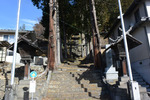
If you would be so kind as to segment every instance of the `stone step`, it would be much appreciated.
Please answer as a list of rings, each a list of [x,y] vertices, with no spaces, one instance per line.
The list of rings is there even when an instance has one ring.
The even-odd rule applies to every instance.
[[[119,82],[120,87],[122,85],[127,85],[127,82],[124,82],[123,81]]]
[[[75,79],[79,79],[92,80],[101,80],[101,77],[99,76],[85,76],[87,77],[83,76],[78,76],[80,75],[76,76],[75,75]]]
[[[122,89],[127,89],[127,84],[122,85],[124,84],[117,86]]]
[[[147,92],[150,92],[150,88],[147,88]]]
[[[69,98],[73,97],[71,98],[78,97],[82,97],[80,96],[84,97],[88,97],[88,93],[84,92],[77,92],[79,93],[73,92],[75,93],[52,93],[48,94],[48,97],[53,98],[66,98],[71,97]]]
[[[59,81],[55,81],[51,80],[49,84],[49,85],[54,84],[68,84],[69,82],[70,86],[72,84],[78,84],[78,82],[76,81],[70,81],[72,82],[65,81],[61,82]]]
[[[138,82],[143,82],[144,80],[140,78],[134,80]]]
[[[146,82],[142,81],[144,82],[138,82],[138,84],[142,86],[142,85],[146,85]]]
[[[57,79],[53,79],[49,81],[54,81],[65,82],[65,81],[70,82],[72,82],[76,79],[70,78],[62,79],[64,78],[59,79],[55,78]]]
[[[150,100],[150,98],[147,93],[140,93],[141,100]]]
[[[47,96],[51,99],[49,100],[87,100],[94,100],[96,97],[99,98],[101,93],[107,89],[105,89],[97,86],[99,86],[104,85],[101,83],[100,72],[98,71],[88,71],[87,69],[83,68],[74,68],[76,69],[68,68],[62,69],[64,68],[58,70],[61,70],[54,73],[53,74],[50,82],[49,85]],[[94,96],[95,94],[95,98],[93,97],[89,97],[93,95]]]
[[[139,87],[143,87],[147,88],[150,87],[149,85],[139,85]]]
[[[96,87],[97,89],[98,85],[94,83],[92,84],[82,84],[83,87],[94,88]]]
[[[97,80],[93,80],[95,79],[91,80],[90,79],[90,83],[101,83],[103,81],[101,79]]]
[[[73,84],[69,85],[65,84],[64,85],[60,84],[61,85],[55,84],[51,84],[53,85],[49,85],[49,88],[63,88],[61,87],[68,88],[81,88],[81,85],[80,84],[76,84],[72,85]]]
[[[83,82],[85,83],[78,83],[82,86],[80,87],[91,87],[89,88],[98,87],[96,88],[100,87],[104,87],[104,84],[100,83],[89,83]]]
[[[19,85],[29,85],[29,84],[31,80],[20,80],[19,83]]]
[[[134,80],[139,79],[144,79],[140,76],[133,76],[133,79],[136,79]]]
[[[88,96],[82,97],[84,96],[75,96],[73,97],[56,97],[58,98],[54,97],[54,98],[51,97],[45,100],[98,100],[96,99]]]
[[[147,92],[147,89],[144,87],[139,87],[139,91],[142,93],[143,92]]]
[[[79,74],[72,74],[76,77],[79,78],[83,77],[81,78],[100,78],[100,75],[91,75],[93,74],[89,75]]]
[[[82,80],[78,80],[76,81],[80,84],[85,84],[83,83],[88,84],[91,82],[88,80],[80,79]]]
[[[28,92],[30,91],[28,91],[16,90],[18,91],[16,91],[17,95],[17,98],[21,98],[26,97],[27,99],[27,95],[30,99],[32,96],[32,94]],[[37,90],[35,94],[34,92],[34,97],[36,97],[40,95],[41,93],[42,92]]]
[[[105,88],[84,88],[84,91],[87,92],[99,92],[99,93],[106,90]]]
[[[69,89],[61,89],[57,88],[59,89],[49,89],[48,92],[51,93],[66,93],[79,92],[84,92],[84,89],[83,88],[79,88]]]
[[[141,75],[137,74],[133,74],[133,77],[141,77]]]
[[[72,80],[72,76],[71,75],[69,76],[55,76],[51,78],[54,79],[59,79],[63,78],[70,79],[71,78]]]
[[[124,76],[118,79],[122,82],[128,82],[129,78],[128,76]]]

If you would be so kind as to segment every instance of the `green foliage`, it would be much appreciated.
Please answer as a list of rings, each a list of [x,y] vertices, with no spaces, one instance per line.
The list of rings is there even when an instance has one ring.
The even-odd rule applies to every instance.
[[[67,39],[68,39],[74,34],[80,33],[84,33],[85,34],[87,39],[90,39],[91,28],[90,11],[89,0],[75,0],[76,3],[73,5],[69,4],[69,1],[71,0],[58,0],[59,5],[60,27],[61,34],[63,37],[64,29],[65,29]],[[97,19],[100,32],[108,32],[111,27],[116,19],[119,15],[118,2],[117,0],[95,0],[95,4],[97,16]],[[43,15],[41,23],[46,29],[45,30],[45,36],[48,37],[49,29],[49,0],[32,0],[33,4],[38,7],[38,8],[43,10]],[[134,0],[121,0],[122,4],[123,12],[125,12],[130,5],[133,1]]]
[[[97,0],[95,1],[96,3],[95,7],[96,5],[97,14],[98,22],[101,26],[99,28],[100,32],[108,32],[109,30],[112,26],[114,22],[119,15],[118,0]],[[129,6],[130,6],[133,1],[134,0],[121,0],[123,13],[125,13],[125,12]]]
[[[44,26],[42,27],[45,27],[45,32],[44,36],[47,38],[48,38],[49,30],[49,0],[32,0],[34,7],[35,5],[38,9],[42,9],[43,13],[43,15],[40,23]]]

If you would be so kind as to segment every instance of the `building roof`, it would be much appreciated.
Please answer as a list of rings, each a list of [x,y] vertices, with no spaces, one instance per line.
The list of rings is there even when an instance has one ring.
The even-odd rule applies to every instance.
[[[5,41],[0,41],[0,47],[9,47],[10,46],[9,42]]]
[[[21,44],[24,44],[25,43],[32,47],[34,49],[39,51],[41,53],[39,54],[35,53],[35,56],[39,56],[42,52],[43,54],[43,50],[40,49],[36,44],[32,43],[32,41],[28,39],[26,39],[26,38],[22,36],[18,41],[18,47],[20,43]],[[14,46],[14,44],[13,44],[8,47],[10,48],[8,49],[13,50]],[[18,49],[17,52],[19,53]]]
[[[17,30],[5,29],[0,29],[0,32],[9,33],[15,33],[16,31]],[[17,32],[21,33],[25,33],[29,31],[25,30],[20,30]]]
[[[42,54],[45,54],[44,50],[41,48],[39,46],[37,42],[38,40],[42,41],[46,41],[48,44],[48,40],[47,40],[43,38],[36,38],[36,34],[35,36],[34,32],[30,31],[32,32],[26,32],[26,34],[23,34],[25,35],[19,37],[18,41],[18,45],[22,44],[26,43],[25,44],[29,45],[32,49],[36,50],[35,55],[33,56],[38,56]],[[13,50],[14,44],[13,44],[8,47],[10,48],[8,49]],[[17,51],[18,53],[20,52],[18,51]]]
[[[143,43],[132,36],[133,35],[127,34],[127,40],[128,44],[131,44],[127,46],[130,48],[128,49],[132,49],[142,44]],[[120,38],[118,38],[118,40],[110,45],[105,51],[106,51],[110,48],[115,49],[117,48],[117,44],[123,44],[123,48],[124,46],[123,40],[123,36],[122,34]]]
[[[131,5],[124,14],[123,16],[125,16],[123,17],[127,16],[133,12],[134,8],[136,8],[138,6],[141,1],[144,1],[142,0],[134,0],[132,4]],[[113,25],[109,31],[107,35],[106,33],[106,37],[105,35],[104,40],[105,38],[109,37],[113,30],[116,26],[116,24],[117,26],[119,22],[120,24],[120,19],[117,18]]]

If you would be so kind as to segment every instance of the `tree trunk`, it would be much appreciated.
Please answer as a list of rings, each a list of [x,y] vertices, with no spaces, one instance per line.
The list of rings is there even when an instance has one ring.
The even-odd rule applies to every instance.
[[[63,27],[64,39],[64,57],[66,60],[67,56],[67,51],[66,38],[65,25],[63,22]]]
[[[60,55],[60,36],[59,23],[59,13],[58,8],[59,10],[58,6],[59,8],[57,0],[54,0],[54,3],[57,9],[56,10],[54,18],[55,16],[54,20],[55,20],[54,24],[55,22],[55,30],[56,34],[55,32],[56,36],[56,63],[55,61],[56,65],[60,65],[61,64],[61,60],[59,59],[61,58]]]
[[[49,38],[48,53],[48,67],[51,71],[52,70],[55,68],[55,58],[56,44],[56,39],[54,27],[53,14],[53,7],[54,9],[53,5],[54,7],[53,0],[50,0],[50,18],[49,33]]]
[[[90,5],[91,19],[92,28],[93,38],[93,44],[94,58],[94,66],[97,68],[102,69],[102,67],[101,64],[102,66],[101,62],[102,64],[101,59],[101,51],[100,40],[100,36],[98,27],[97,22],[96,13],[94,0],[88,0],[90,1]]]

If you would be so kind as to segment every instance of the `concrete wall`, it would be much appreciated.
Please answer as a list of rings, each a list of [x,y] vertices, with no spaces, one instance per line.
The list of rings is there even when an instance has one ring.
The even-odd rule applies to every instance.
[[[0,35],[0,41],[3,41],[3,35]]]
[[[131,64],[132,68],[136,70],[144,79],[144,80],[150,84],[150,76],[149,78],[150,74],[150,59],[148,58],[149,59],[145,59],[134,62]]]
[[[145,3],[147,11],[147,14],[149,18],[150,16],[150,1],[147,0]]]
[[[135,62],[141,60],[149,58],[149,52],[150,54],[149,50],[149,46],[147,36],[145,32],[145,31],[144,27],[141,27],[139,28],[132,34],[134,37],[142,42],[142,45],[140,45],[130,50],[130,54],[131,62]]]
[[[150,26],[149,28],[147,27],[140,27],[142,28],[138,28],[133,34],[134,38],[135,37],[142,42],[142,45],[139,46],[131,50],[130,51],[130,55],[132,66],[132,68],[136,70],[145,80],[146,81],[149,83],[150,83],[150,77],[146,77],[150,75],[149,71],[150,69],[150,52],[149,43],[148,34],[150,34]]]
[[[146,30],[148,39],[149,47],[150,45],[150,25],[146,25]]]

